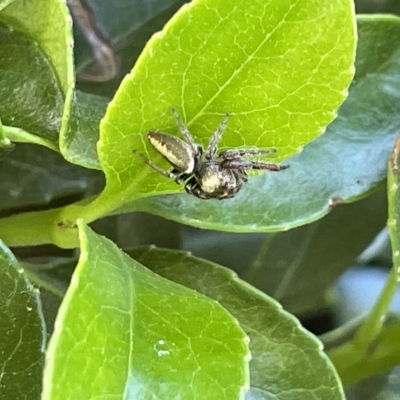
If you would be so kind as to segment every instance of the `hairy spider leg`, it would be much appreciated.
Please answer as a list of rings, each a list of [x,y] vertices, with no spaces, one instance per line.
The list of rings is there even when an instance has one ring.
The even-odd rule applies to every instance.
[[[179,115],[177,111],[173,108],[172,107],[171,111],[176,120],[180,130],[186,141],[190,146],[191,147],[193,156],[197,156],[198,154],[198,147],[188,129],[184,124]]]
[[[173,179],[178,183],[180,183],[187,179],[190,175],[188,174],[183,174],[174,168],[172,171],[167,171],[158,166],[141,153],[133,149],[133,153],[137,154],[145,163],[158,172],[164,176]]]
[[[133,153],[137,154],[143,161],[144,162],[152,168],[161,174],[169,178],[175,178],[175,175],[171,172],[165,170],[161,168],[154,163],[141,153],[135,150],[133,150]]]
[[[216,131],[214,133],[210,139],[207,149],[205,157],[207,160],[211,160],[214,155],[215,154],[217,145],[227,124],[227,122],[229,118],[229,114],[226,114],[222,120]]]
[[[276,149],[269,149],[265,150],[257,149],[234,149],[230,150],[227,150],[220,153],[218,156],[224,160],[227,160],[237,158],[243,156],[250,155],[254,155],[270,153],[276,153]]]
[[[189,194],[193,195],[196,197],[203,199],[207,199],[207,197],[205,197],[198,184],[195,177],[192,178],[186,182],[185,187],[185,191]]]
[[[223,168],[234,169],[244,169],[244,170],[248,169],[263,170],[278,171],[283,170],[290,167],[287,165],[283,165],[271,164],[260,162],[255,162],[238,159],[231,160],[224,160],[221,165]]]

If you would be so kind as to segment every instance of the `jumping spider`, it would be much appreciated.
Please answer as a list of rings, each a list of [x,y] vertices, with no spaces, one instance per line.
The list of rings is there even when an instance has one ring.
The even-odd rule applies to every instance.
[[[169,172],[159,167],[142,154],[138,153],[144,162],[164,176],[174,179],[179,184],[185,182],[185,188],[186,192],[201,199],[225,199],[234,197],[248,179],[246,171],[250,169],[261,170],[279,171],[288,168],[288,165],[280,165],[244,160],[242,156],[256,155],[275,152],[274,149],[267,150],[255,149],[235,149],[223,151],[216,157],[217,145],[226,126],[229,117],[227,113],[214,133],[211,137],[205,153],[202,146],[196,144],[192,136],[180,118],[176,110],[172,110],[185,141],[173,136],[157,132],[148,132],[147,136],[153,146],[174,168]]]

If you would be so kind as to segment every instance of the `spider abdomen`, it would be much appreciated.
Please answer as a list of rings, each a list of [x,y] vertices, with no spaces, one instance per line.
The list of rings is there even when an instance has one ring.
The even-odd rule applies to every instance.
[[[195,165],[195,160],[192,153],[192,149],[190,145],[177,137],[157,132],[149,132],[147,136],[150,142],[159,153],[178,171],[184,173],[192,173]]]

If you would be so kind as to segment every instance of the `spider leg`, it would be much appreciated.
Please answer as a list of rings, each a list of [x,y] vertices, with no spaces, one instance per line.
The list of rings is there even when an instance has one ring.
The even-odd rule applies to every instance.
[[[136,151],[137,150],[133,150],[133,153],[137,154],[145,163],[158,172],[164,176],[175,180],[177,173],[175,173],[173,172],[177,170],[174,170],[170,172],[163,169],[158,166],[141,153]]]
[[[199,185],[194,177],[192,179],[188,180],[188,181],[185,185],[185,189],[187,193],[204,200],[207,200],[211,198],[208,194],[202,191]]]
[[[180,130],[187,143],[189,144],[192,150],[192,152],[194,156],[198,155],[198,147],[188,129],[184,124],[179,115],[177,111],[173,108],[172,107],[171,111],[176,120]]]
[[[227,150],[220,153],[219,156],[221,159],[226,160],[237,158],[243,156],[250,155],[254,155],[270,153],[276,153],[276,149],[269,149],[265,150],[259,149],[236,149],[232,150]]]
[[[242,169],[244,170],[249,169],[262,170],[279,171],[285,169],[289,167],[289,165],[282,165],[272,164],[260,162],[255,162],[238,159],[234,159],[232,160],[227,160],[223,161],[221,165],[223,168],[234,169]]]
[[[209,145],[208,145],[205,157],[207,160],[211,160],[214,155],[216,151],[216,147],[227,124],[227,122],[229,118],[229,114],[226,114],[217,129],[214,133],[210,139]]]

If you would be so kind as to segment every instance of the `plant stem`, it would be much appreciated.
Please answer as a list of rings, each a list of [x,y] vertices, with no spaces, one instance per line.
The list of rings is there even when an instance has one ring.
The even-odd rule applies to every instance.
[[[399,192],[398,187],[398,160],[400,148],[400,135],[396,141],[388,167],[388,212],[389,216],[388,223],[390,239],[391,241],[393,266],[383,289],[379,297],[371,311],[355,336],[354,341],[354,345],[363,351],[367,349],[370,345],[379,335],[383,325],[392,300],[396,292],[398,283],[400,266],[400,252],[398,222],[399,224],[399,214],[397,208]]]
[[[60,151],[59,147],[57,143],[27,132],[19,128],[12,127],[8,126],[3,126],[4,135],[12,142],[23,143],[31,143],[43,146],[48,148],[59,153]]]
[[[397,280],[395,268],[392,268],[389,274],[385,284],[375,304],[356,334],[353,340],[354,346],[363,352],[368,350],[369,346],[374,342],[379,335],[385,322],[385,318],[389,310],[390,305],[397,289]]]
[[[383,328],[377,340],[374,344],[373,348],[368,352],[361,354],[352,341],[346,343],[327,352],[329,357],[333,363],[342,381],[343,385],[348,385],[378,374],[384,372],[400,363],[400,341],[398,340],[400,336],[400,321]]]
[[[389,311],[390,305],[397,290],[400,273],[400,221],[398,208],[400,204],[399,175],[400,135],[396,141],[388,167],[388,212],[389,216],[388,223],[390,237],[392,248],[392,255],[393,265],[385,284],[377,300],[352,340],[329,351],[328,354],[335,366],[344,384],[352,383],[383,371],[400,362],[399,342],[400,328],[400,322],[388,327],[384,325]]]

